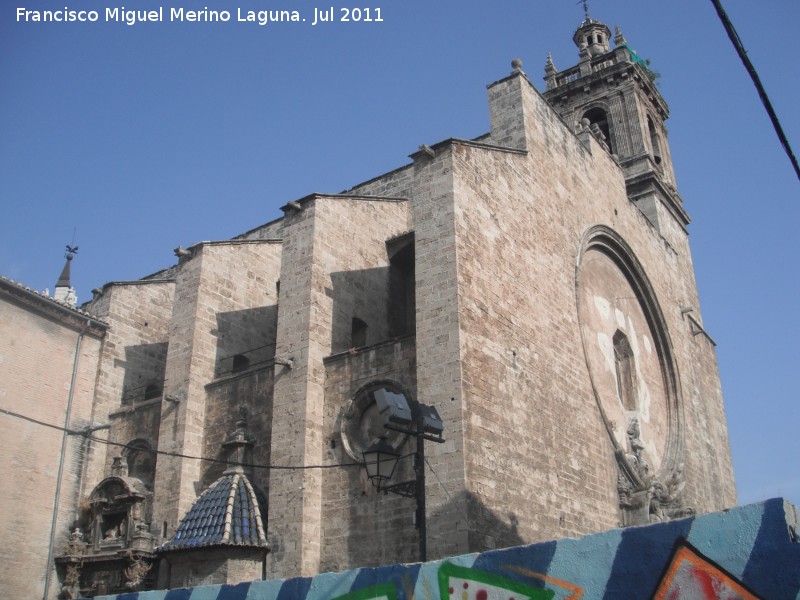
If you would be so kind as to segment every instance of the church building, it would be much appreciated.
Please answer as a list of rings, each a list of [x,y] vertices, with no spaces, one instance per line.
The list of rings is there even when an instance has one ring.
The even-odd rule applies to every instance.
[[[453,138],[419,148],[405,165],[337,194],[313,194],[284,204],[282,217],[235,237],[176,249],[176,264],[140,280],[108,282],[72,316],[91,319],[93,384],[81,426],[92,434],[71,436],[81,455],[65,467],[78,482],[62,497],[57,529],[50,565],[41,559],[0,595],[13,596],[30,579],[53,575],[53,594],[64,597],[286,577],[419,560],[415,495],[380,493],[367,476],[363,453],[379,444],[401,457],[387,486],[414,480],[415,436],[383,426],[386,398],[434,408],[443,426],[442,443],[424,443],[428,559],[574,536],[718,510],[736,505],[734,479],[714,343],[704,328],[688,239],[689,216],[676,186],[665,123],[670,113],[651,72],[621,34],[587,14],[574,34],[578,63],[560,71],[548,56],[542,94],[516,59],[510,72],[488,86],[489,132],[475,139]],[[7,327],[8,306],[28,311],[12,291],[19,285],[4,279],[0,323]],[[34,404],[11,405],[9,393],[1,398],[4,408],[27,414]],[[4,333],[0,353],[13,353]],[[62,307],[67,301],[35,298]]]

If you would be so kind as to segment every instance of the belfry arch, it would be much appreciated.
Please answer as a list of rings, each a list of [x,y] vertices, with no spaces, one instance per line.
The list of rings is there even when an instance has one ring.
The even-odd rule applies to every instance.
[[[582,113],[581,121],[588,120],[590,125],[596,125],[604,136],[609,149],[612,154],[616,153],[616,143],[610,122],[609,114],[601,106],[596,106]]]

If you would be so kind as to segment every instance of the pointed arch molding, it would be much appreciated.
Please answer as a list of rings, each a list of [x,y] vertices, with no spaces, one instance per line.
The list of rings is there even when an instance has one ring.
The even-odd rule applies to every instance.
[[[587,230],[582,237],[577,257],[575,282],[577,311],[584,354],[594,397],[619,467],[617,486],[620,495],[621,525],[631,525],[663,520],[690,512],[680,504],[680,494],[683,488],[682,461],[683,429],[681,387],[665,319],[650,281],[631,248],[619,234],[607,226],[597,225]],[[631,362],[626,368],[634,369],[635,399],[625,398],[631,391],[621,389],[617,342],[622,334],[630,342],[632,353]]]

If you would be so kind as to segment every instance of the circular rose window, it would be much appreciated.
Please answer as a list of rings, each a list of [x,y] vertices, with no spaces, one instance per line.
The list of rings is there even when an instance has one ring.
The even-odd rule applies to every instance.
[[[577,298],[584,351],[597,403],[614,447],[635,461],[640,476],[645,479],[672,468],[677,450],[678,419],[676,387],[664,322],[652,289],[643,271],[630,250],[616,233],[604,227],[598,227],[587,233],[580,257],[578,273]]]

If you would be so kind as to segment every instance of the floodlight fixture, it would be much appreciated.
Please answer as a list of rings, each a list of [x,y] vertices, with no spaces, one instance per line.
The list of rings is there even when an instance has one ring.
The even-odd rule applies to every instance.
[[[379,413],[384,417],[384,425],[391,424],[407,427],[411,425],[413,421],[413,417],[411,407],[407,399],[404,394],[392,391],[385,388],[379,388],[373,392]]]
[[[423,432],[439,436],[441,436],[444,428],[442,420],[435,407],[427,405],[419,404],[418,406],[420,413],[420,424]]]

